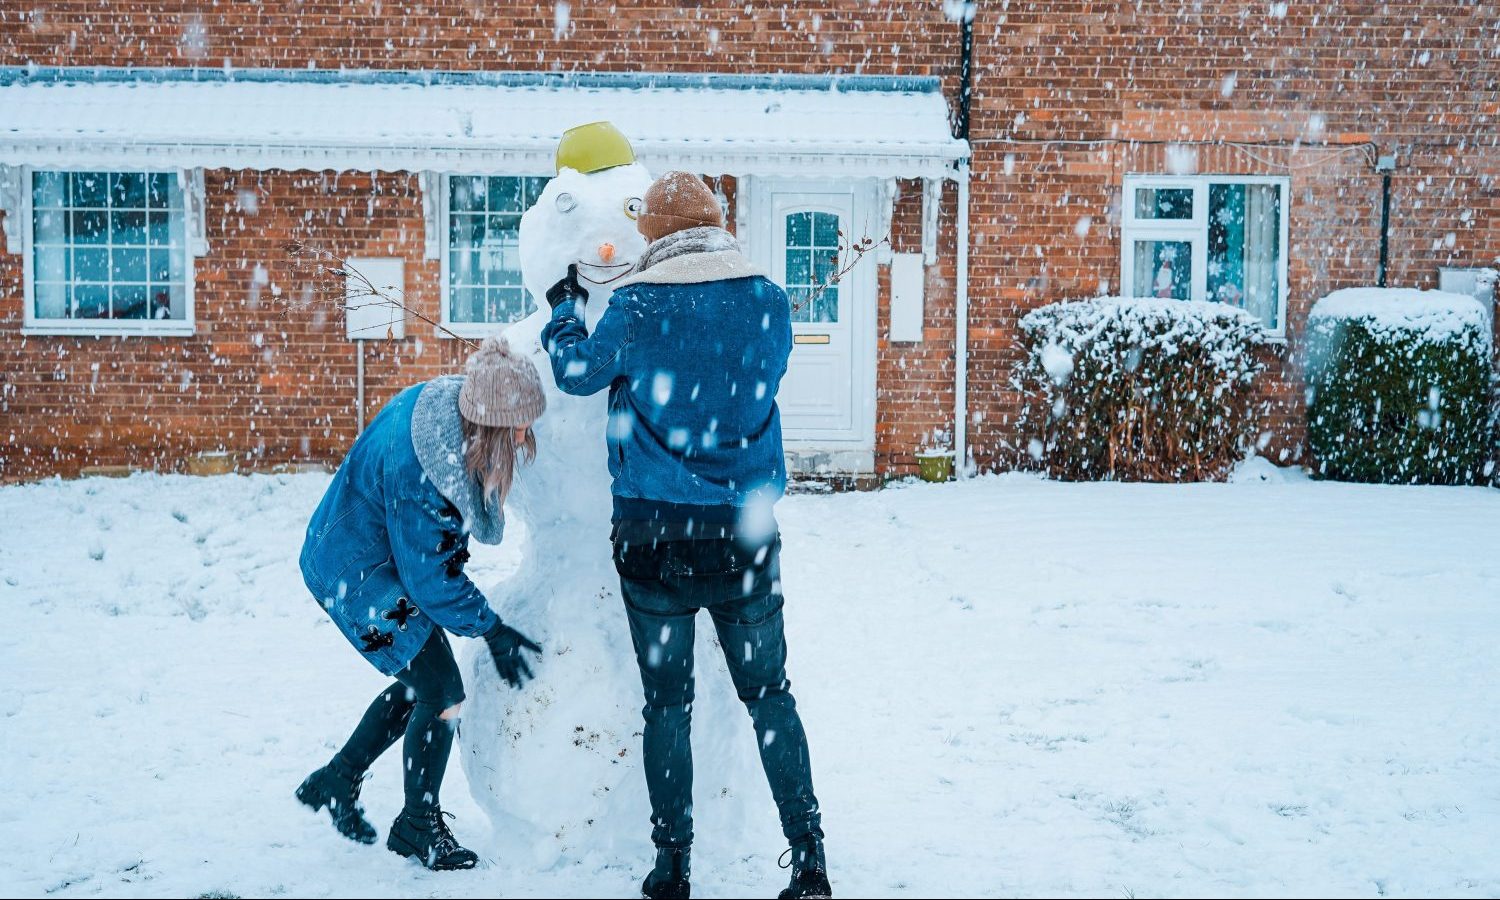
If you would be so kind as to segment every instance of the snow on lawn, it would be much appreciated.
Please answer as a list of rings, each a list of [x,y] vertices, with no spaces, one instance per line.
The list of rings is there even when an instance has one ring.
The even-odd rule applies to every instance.
[[[1500,895],[1500,560],[1494,551],[1500,491],[1312,484],[1262,465],[1248,484],[1176,486],[1052,483],[1021,477],[787,500],[781,507],[793,684],[810,733],[835,889],[844,896],[1084,895]],[[0,812],[0,895],[23,895],[632,896],[646,862],[598,847],[549,871],[507,853],[469,796],[455,759],[444,794],[458,834],[487,852],[479,872],[428,874],[382,849],[351,845],[291,799],[292,788],[331,753],[383,682],[338,636],[302,589],[294,557],[326,476],[146,477],[58,482],[0,488],[0,682],[0,764],[8,777]],[[694,871],[698,896],[765,896],[784,885],[773,809],[761,786],[766,823],[750,846],[728,846],[702,818]],[[382,833],[399,807],[399,762],[390,755],[366,788],[366,803]],[[482,585],[499,579],[515,545],[471,563]],[[567,760],[559,759],[556,802],[568,804]]]

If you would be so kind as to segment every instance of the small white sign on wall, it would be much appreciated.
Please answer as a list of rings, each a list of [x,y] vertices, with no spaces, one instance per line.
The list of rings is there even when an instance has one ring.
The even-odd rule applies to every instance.
[[[889,340],[893,342],[919,342],[923,341],[925,271],[922,253],[894,253],[890,268],[891,299],[890,306],[891,315]]]
[[[379,257],[374,258],[351,258],[347,260],[348,267],[363,276],[364,282],[353,275],[346,275],[346,311],[347,337],[352,340],[404,339],[405,313],[390,301],[404,302],[404,262],[401,258]],[[378,295],[371,297],[371,286]]]

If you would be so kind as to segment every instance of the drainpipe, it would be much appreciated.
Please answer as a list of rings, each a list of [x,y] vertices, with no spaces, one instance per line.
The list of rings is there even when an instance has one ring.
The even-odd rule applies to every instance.
[[[955,405],[954,409],[955,459],[955,474],[961,479],[968,477],[969,467],[967,432],[968,414],[967,387],[969,304],[969,242],[970,164],[967,158],[960,162],[958,170],[958,190],[956,267],[957,273],[955,323]]]
[[[1389,231],[1392,173],[1395,167],[1396,156],[1393,154],[1377,157],[1376,171],[1382,174],[1382,192],[1380,226],[1379,260],[1377,274],[1377,286],[1384,288],[1387,284],[1389,245]]]
[[[955,475],[960,479],[966,478],[970,469],[967,434],[968,414],[967,384],[968,380],[969,249],[970,160],[966,157],[958,165],[958,186],[956,268],[954,428]],[[960,81],[955,136],[965,141],[969,140],[972,87],[973,23],[978,4],[976,0],[972,6],[966,4],[961,23]]]
[[[961,30],[960,82],[958,100],[959,104],[955,130],[956,137],[965,140],[969,139],[972,79],[973,20],[977,7],[977,0],[972,7],[966,7],[962,17]]]

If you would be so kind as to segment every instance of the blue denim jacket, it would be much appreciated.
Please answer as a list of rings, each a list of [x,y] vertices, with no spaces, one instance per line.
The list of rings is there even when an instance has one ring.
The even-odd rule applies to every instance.
[[[736,249],[674,257],[623,279],[591,336],[574,301],[559,303],[542,335],[558,386],[567,393],[587,396],[609,387],[608,451],[616,520],[654,518],[732,522],[736,511],[756,500],[771,503],[784,492],[786,477],[779,412],[775,400],[791,351],[790,306],[785,292],[751,266]]]
[[[451,398],[452,430],[456,430],[458,379],[441,379],[404,390],[376,416],[348,453],[308,525],[300,560],[305,583],[342,633],[379,671],[391,676],[408,665],[436,626],[462,636],[479,636],[497,621],[484,595],[463,572],[470,531],[462,515],[424,469],[413,443],[413,415],[423,390],[433,389],[437,417],[447,416]],[[486,534],[498,543],[500,533],[492,528]]]

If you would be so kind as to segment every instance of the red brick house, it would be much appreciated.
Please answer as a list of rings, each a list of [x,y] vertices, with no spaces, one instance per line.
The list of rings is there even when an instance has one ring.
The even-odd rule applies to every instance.
[[[1267,389],[1275,403],[1272,450],[1301,455],[1300,334],[1310,304],[1335,288],[1376,283],[1383,262],[1390,284],[1435,288],[1441,268],[1500,264],[1500,9],[1476,2],[1152,4],[977,2],[923,2],[513,4],[460,2],[215,4],[138,0],[96,5],[38,2],[0,10],[0,476],[12,481],[109,465],[174,471],[199,454],[230,450],[246,469],[336,460],[366,416],[401,386],[454,368],[463,348],[419,322],[394,338],[352,342],[337,314],[294,302],[308,287],[281,248],[298,237],[400,274],[409,302],[461,334],[484,334],[519,316],[528,302],[514,268],[514,225],[565,127],[602,117],[621,125],[648,166],[696,169],[716,185],[749,252],[790,285],[817,279],[841,231],[891,240],[859,263],[823,308],[807,311],[782,402],[797,467],[866,477],[911,474],[918,449],[951,444],[983,470],[1006,465],[1018,400],[1008,383],[1018,317],[1044,302],[1110,292],[1218,299],[1249,308],[1279,340]]]

